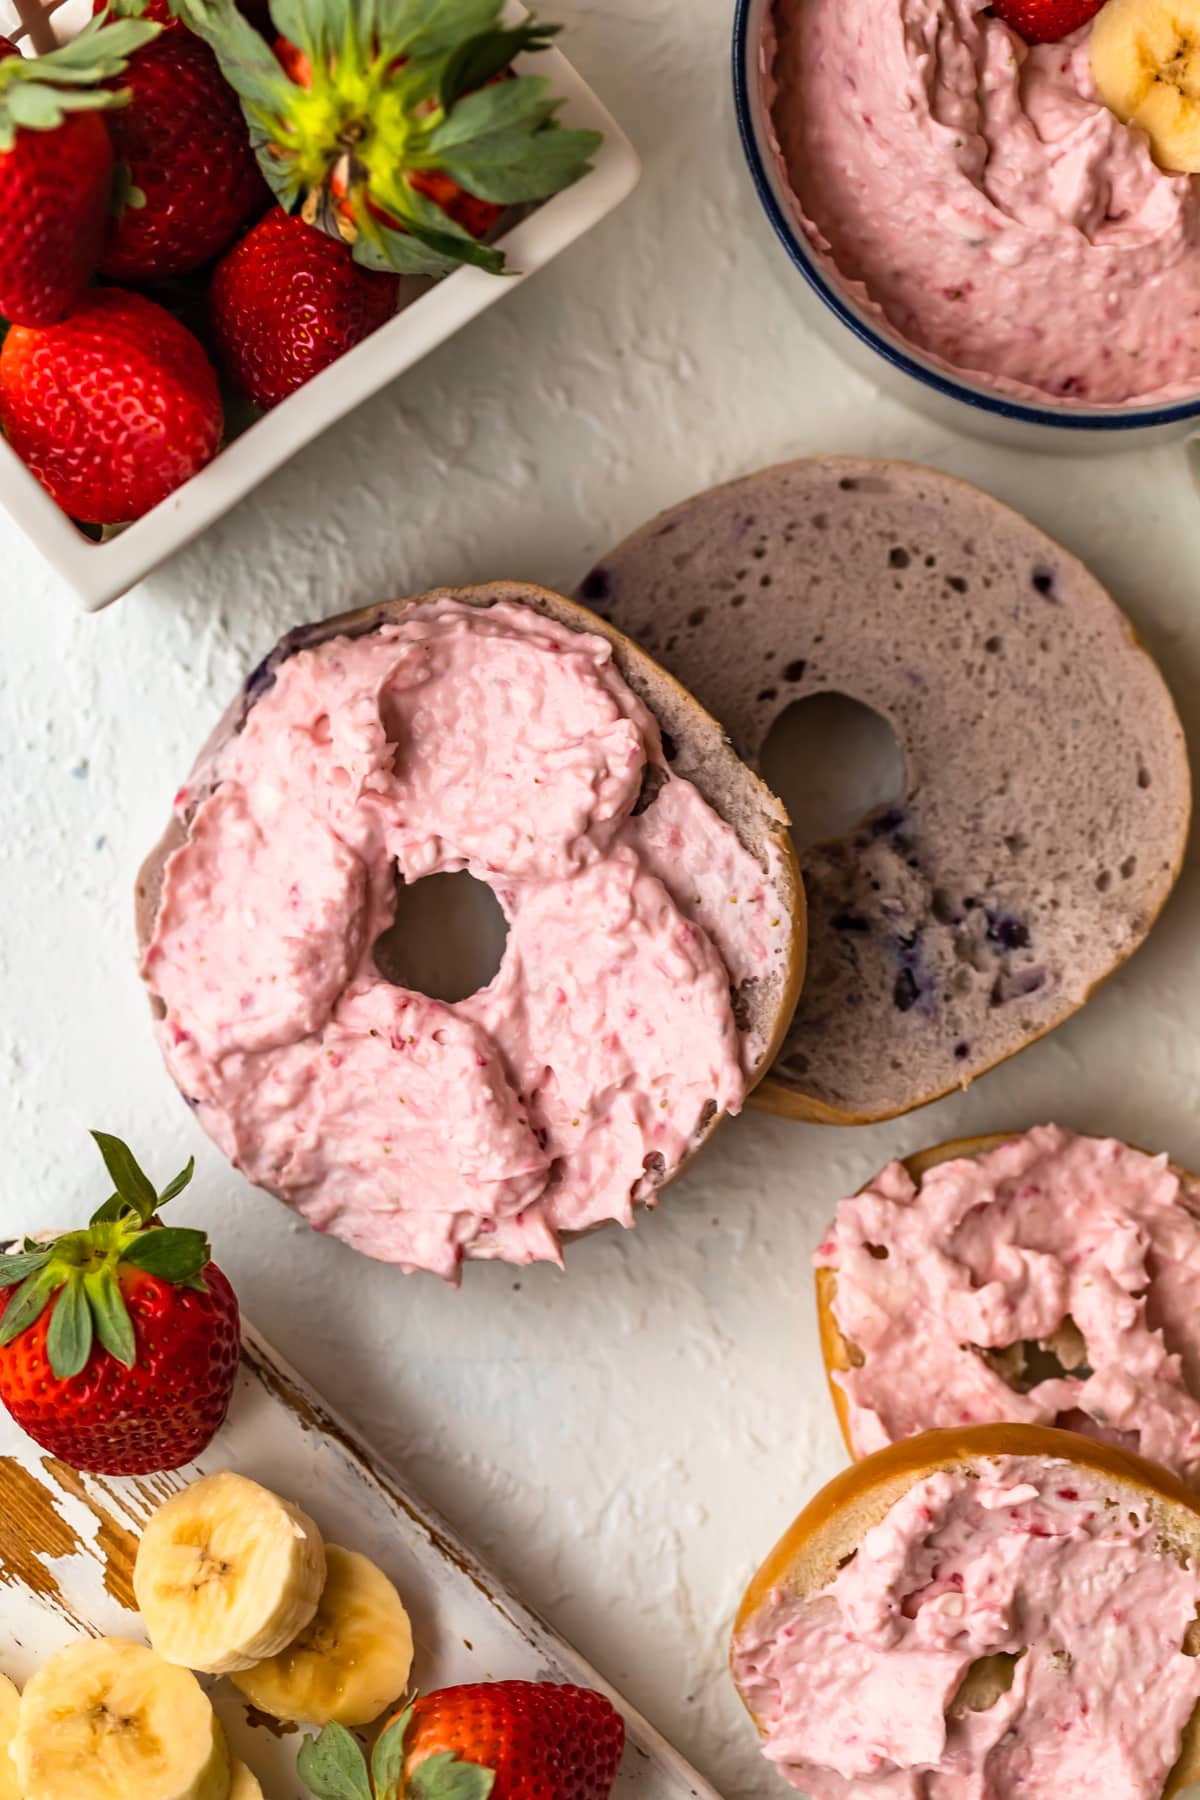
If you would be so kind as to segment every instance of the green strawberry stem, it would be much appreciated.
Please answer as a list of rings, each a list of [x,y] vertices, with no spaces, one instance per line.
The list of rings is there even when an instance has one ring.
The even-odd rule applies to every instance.
[[[115,1192],[93,1215],[88,1228],[66,1234],[42,1247],[27,1240],[21,1253],[0,1256],[0,1289],[12,1292],[0,1323],[0,1347],[6,1346],[38,1322],[53,1300],[45,1350],[55,1377],[70,1380],[85,1368],[97,1343],[127,1369],[136,1363],[136,1335],[117,1276],[121,1266],[130,1266],[174,1286],[186,1286],[204,1292],[203,1272],[211,1261],[211,1249],[204,1231],[161,1227],[156,1215],[190,1183],[194,1170],[194,1158],[160,1191],[156,1190],[125,1143],[107,1133],[93,1132]]]
[[[272,0],[274,26],[307,60],[307,82],[292,81],[263,37],[242,16],[234,0],[170,0],[175,13],[214,49],[226,78],[240,95],[262,170],[283,208],[352,244],[355,258],[370,268],[439,276],[466,262],[498,274],[506,267],[502,252],[478,241],[414,184],[414,177],[440,173],[480,200],[505,207],[547,198],[584,175],[600,142],[599,133],[562,127],[546,78],[526,76],[495,82],[519,54],[547,50],[558,28],[535,21],[504,28],[499,0]]]
[[[106,13],[89,21],[71,42],[38,57],[9,56],[0,61],[0,153],[11,149],[18,129],[53,130],[61,126],[69,113],[86,110],[104,110],[128,104],[128,90],[112,90],[102,85],[122,76],[131,55],[158,35],[162,27],[154,22],[128,18],[113,19]]]
[[[496,1779],[493,1771],[448,1752],[437,1753],[420,1762],[406,1779],[404,1774],[405,1742],[414,1713],[411,1705],[379,1736],[370,1765],[356,1739],[341,1725],[331,1724],[301,1748],[296,1770],[318,1800],[420,1800],[487,1800]]]

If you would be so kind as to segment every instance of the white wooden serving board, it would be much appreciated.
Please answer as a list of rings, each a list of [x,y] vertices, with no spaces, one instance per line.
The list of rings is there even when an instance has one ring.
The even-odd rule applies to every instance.
[[[331,1540],[369,1555],[393,1578],[412,1617],[416,1649],[413,1682],[425,1690],[465,1681],[512,1678],[569,1680],[606,1691],[625,1716],[629,1740],[613,1800],[720,1800],[713,1789],[564,1642],[502,1586],[430,1510],[408,1491],[270,1348],[247,1327],[239,1380],[228,1423],[198,1463],[173,1475],[139,1479],[81,1476],[41,1452],[0,1408],[0,1670],[21,1685],[50,1652],[83,1633],[145,1638],[132,1598],[130,1579],[139,1533],[160,1501],[199,1474],[232,1468],[301,1503]],[[301,1800],[306,1793],[295,1772],[301,1733],[258,1716],[227,1681],[207,1683],[235,1752],[259,1776],[267,1800]]]

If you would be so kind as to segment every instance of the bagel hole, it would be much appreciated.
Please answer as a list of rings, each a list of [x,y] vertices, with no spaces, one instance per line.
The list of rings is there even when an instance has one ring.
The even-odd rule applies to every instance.
[[[1022,1651],[1018,1653],[997,1652],[978,1659],[970,1665],[947,1709],[949,1717],[962,1718],[967,1712],[978,1713],[989,1711],[1011,1689],[1017,1665],[1026,1653]]]
[[[759,759],[761,774],[790,811],[793,838],[798,850],[847,835],[869,814],[903,801],[905,790],[905,763],[892,726],[879,712],[842,694],[817,694],[795,699],[779,713],[766,735]]]
[[[376,941],[373,952],[376,969],[385,981],[449,1004],[465,999],[491,984],[503,961],[508,929],[504,913],[492,889],[465,872],[435,874],[410,884],[397,877],[396,910],[392,925]]]
[[[1014,1392],[1025,1395],[1044,1382],[1069,1378],[1087,1380],[1093,1373],[1087,1361],[1087,1342],[1069,1314],[1048,1338],[1039,1341],[1025,1340],[1000,1348],[972,1347],[981,1358]]]

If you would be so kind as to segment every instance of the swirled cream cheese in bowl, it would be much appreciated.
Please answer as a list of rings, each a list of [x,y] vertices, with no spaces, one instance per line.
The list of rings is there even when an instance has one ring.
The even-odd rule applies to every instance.
[[[727,1112],[737,1111],[784,1029],[798,980],[800,895],[780,806],[726,747],[715,725],[642,654],[555,595],[505,586],[402,603],[301,635],[268,662],[177,798],[175,827],[142,875],[143,974],[157,1001],[159,1038],[169,1069],[209,1132],[247,1176],[370,1256],[454,1277],[464,1256],[557,1261],[560,1235],[633,1218]],[[450,1004],[384,979],[373,952],[396,915],[396,884],[464,869],[493,889],[507,919],[508,939],[496,978],[467,999]],[[665,711],[678,714],[674,764],[664,754]]]
[[[819,261],[863,311],[936,366],[1003,396],[1090,409],[1161,405],[1200,396],[1200,185],[1196,176],[1157,166],[1146,134],[1108,109],[1093,74],[1090,25],[1058,43],[1027,44],[977,0],[772,0],[762,46],[765,99],[796,223]]]

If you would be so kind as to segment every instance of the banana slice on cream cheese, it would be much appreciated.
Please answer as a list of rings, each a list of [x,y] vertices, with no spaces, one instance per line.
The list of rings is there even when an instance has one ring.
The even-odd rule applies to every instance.
[[[1165,170],[1182,173],[1200,173],[1200,0],[1108,0],[1092,23],[1090,45],[1092,74],[1103,101],[1121,120],[1146,132],[1155,161]]]

